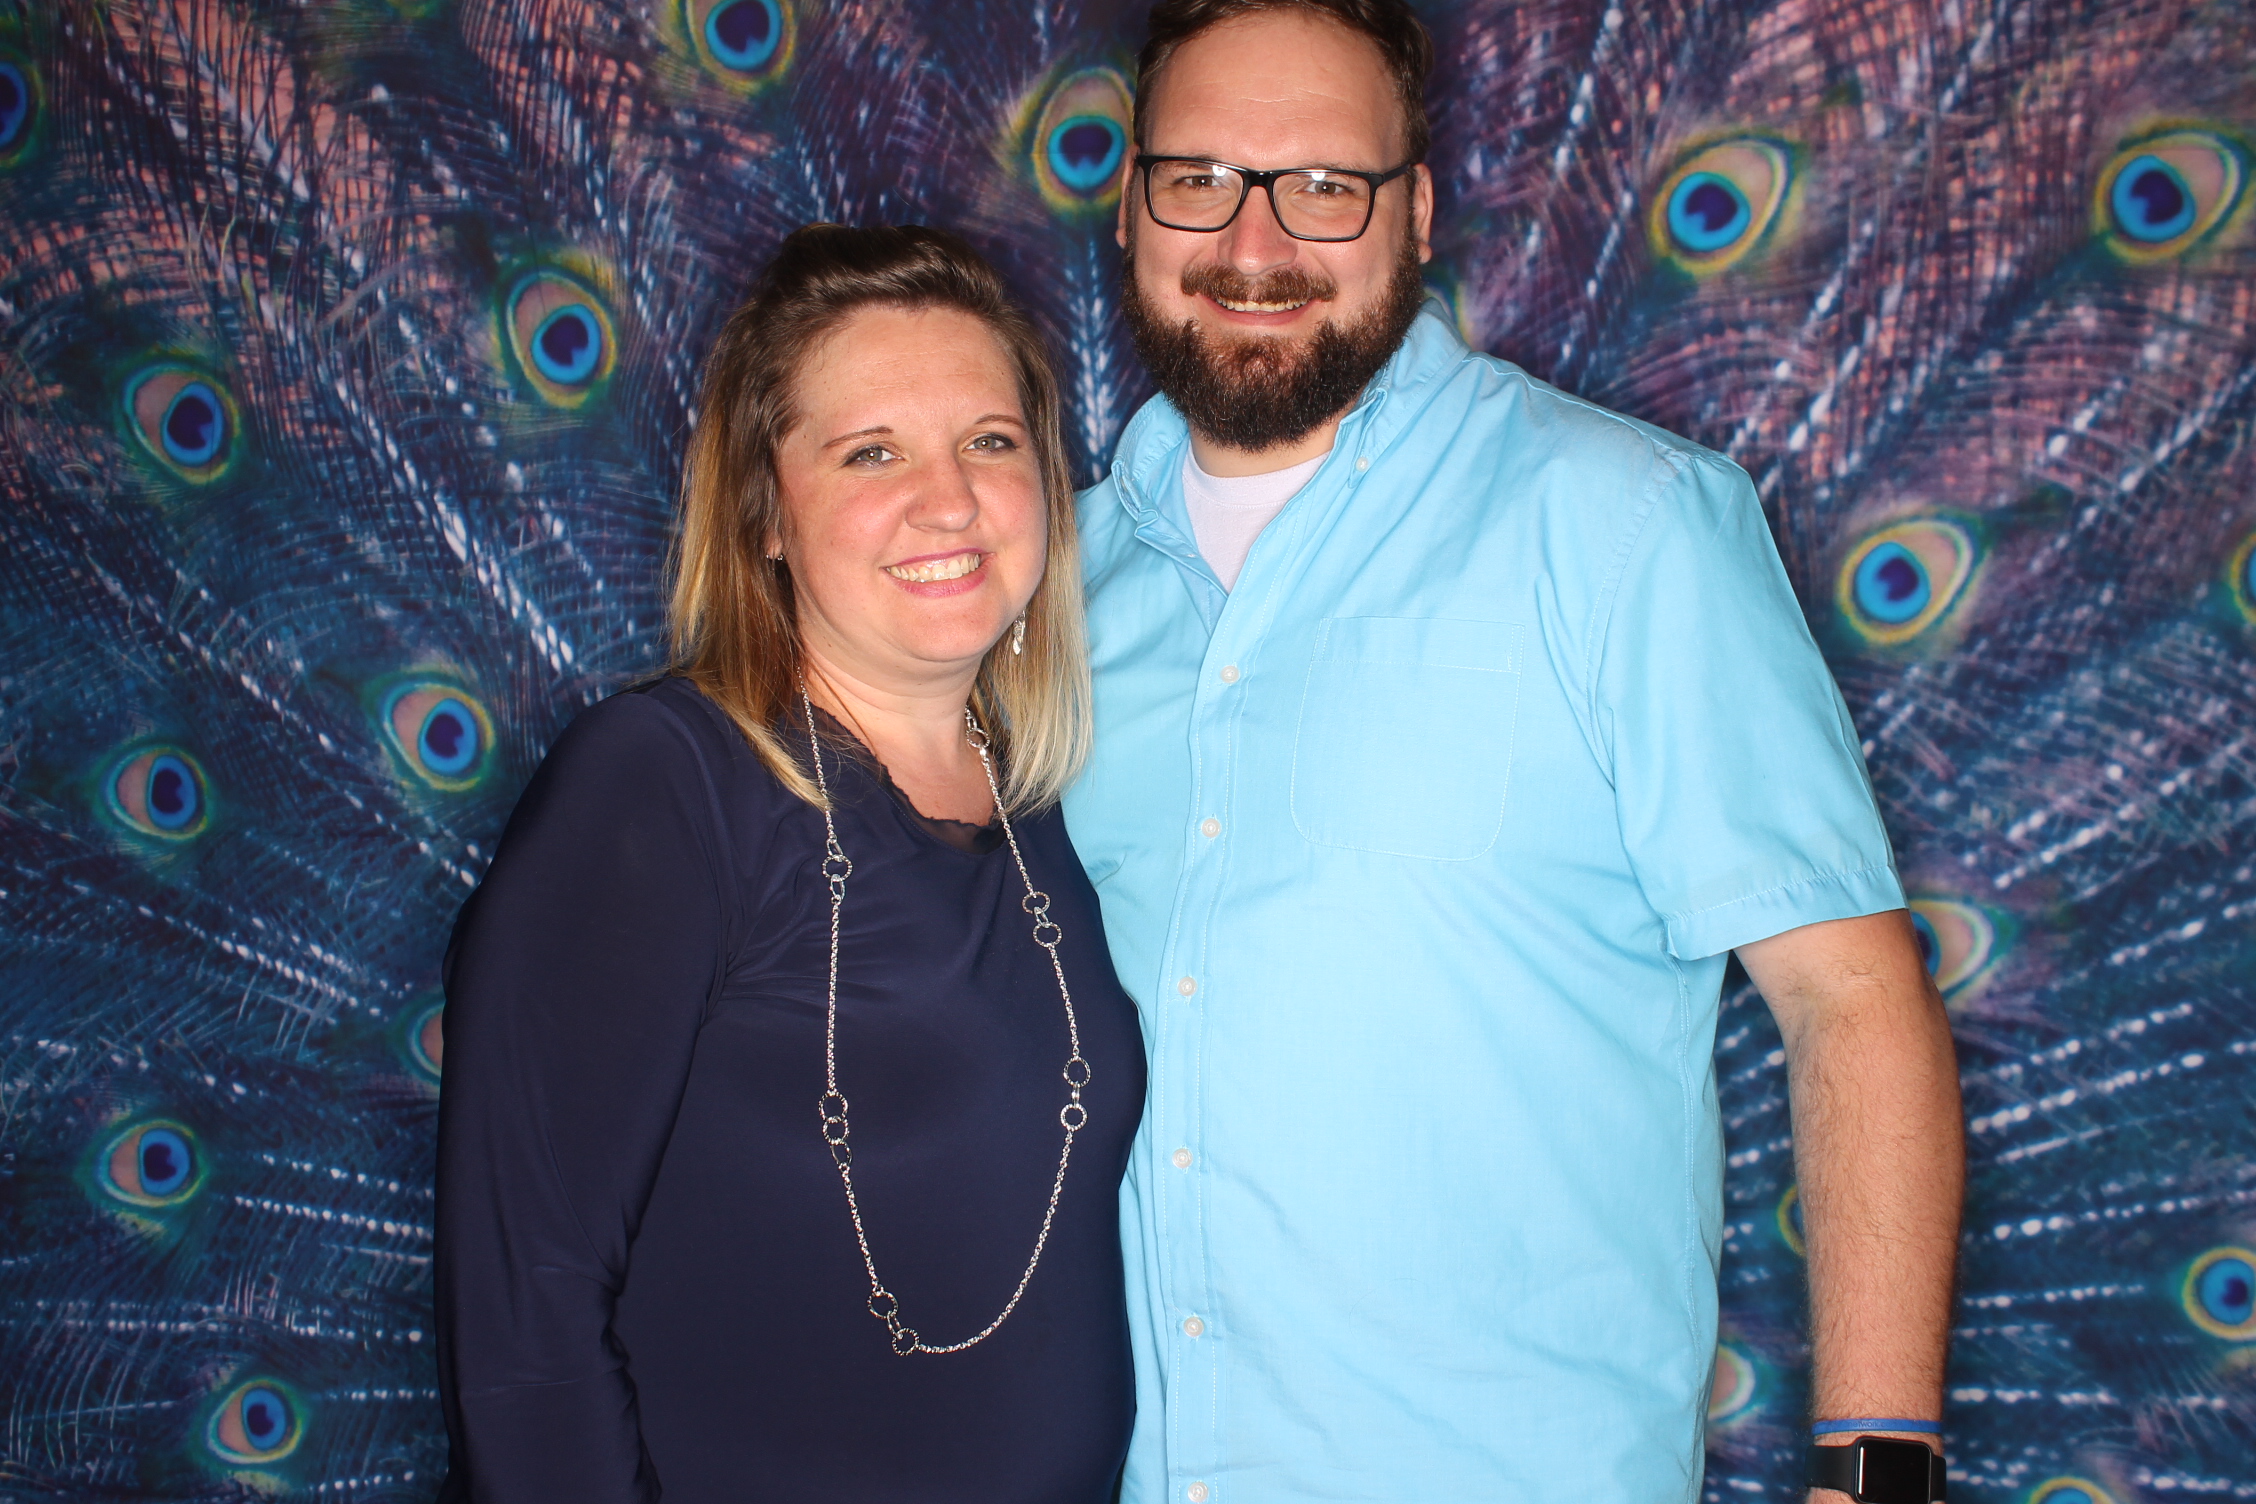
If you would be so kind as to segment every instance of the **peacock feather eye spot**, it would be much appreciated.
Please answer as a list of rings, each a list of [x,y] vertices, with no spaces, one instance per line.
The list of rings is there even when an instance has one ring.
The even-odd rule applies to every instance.
[[[2242,199],[2248,169],[2243,150],[2227,138],[2207,131],[2181,130],[2144,140],[2117,152],[2101,170],[2094,212],[2095,225],[2117,254],[2135,263],[2172,259],[2196,244],[2229,218]]]
[[[1775,143],[1753,138],[1740,138],[1707,145],[1680,162],[1664,181],[1655,203],[1648,235],[1658,256],[1697,276],[1711,275],[1733,264],[1758,245],[1784,208],[1793,173],[1788,153]]]
[[[582,406],[611,373],[617,357],[615,334],[600,299],[577,281],[554,272],[538,272],[523,278],[509,297],[506,319],[514,352],[529,383],[544,400],[559,407]]]
[[[1973,905],[1941,898],[1914,898],[1907,905],[1922,954],[1938,990],[1947,1001],[1983,976],[1998,953],[1997,924],[1986,911]]]
[[[1697,173],[1683,180],[1671,197],[1667,210],[1670,233],[1680,244],[1697,253],[1711,253],[1727,246],[1743,233],[1753,214],[1745,194],[1728,180],[1712,173]]]
[[[258,1379],[229,1392],[213,1415],[207,1434],[208,1445],[222,1461],[233,1464],[259,1464],[281,1460],[295,1450],[302,1438],[303,1426],[297,1402],[279,1383]]]
[[[2027,1495],[2028,1504],[2114,1504],[2113,1497],[2098,1485],[2083,1479],[2068,1477],[2060,1477],[2043,1481]]]
[[[2198,1297],[2205,1311],[2217,1320],[2244,1325],[2256,1312],[2256,1269],[2247,1260],[2233,1259],[2214,1264],[2206,1271],[2198,1286]]]
[[[2226,573],[2227,590],[2234,606],[2245,620],[2256,624],[2256,532],[2241,541],[2229,557]]]
[[[1717,1346],[1713,1379],[1706,1418],[1710,1424],[1726,1423],[1747,1413],[1756,1400],[1759,1384],[1757,1367],[1746,1353],[1726,1342]]]
[[[1916,941],[1924,965],[1931,975],[1936,974],[1941,960],[1941,946],[1932,923],[1914,907],[1910,913]]]
[[[725,0],[708,11],[704,33],[717,58],[727,66],[738,71],[752,71],[764,65],[774,54],[780,42],[783,28],[781,14],[774,0]]]
[[[2132,160],[2117,176],[2110,204],[2119,227],[2134,239],[2150,243],[2170,240],[2192,225],[2196,212],[2192,190],[2175,167],[2153,155],[2142,155]]]
[[[603,331],[590,310],[582,305],[573,305],[551,312],[535,330],[531,343],[536,366],[550,380],[566,384],[584,383],[592,374],[603,353]]]
[[[1060,80],[1041,103],[1030,138],[1033,176],[1046,201],[1056,210],[1071,212],[1106,207],[1115,201],[1121,165],[1129,150],[1131,97],[1119,73],[1101,66],[1073,73]]]
[[[188,754],[174,747],[142,748],[120,762],[107,781],[108,805],[113,815],[139,834],[181,841],[201,833],[206,824],[207,804],[201,772]]]
[[[22,53],[0,45],[0,171],[14,168],[30,160],[43,133],[44,97],[40,72]]]
[[[452,791],[470,788],[482,773],[494,742],[491,721],[480,702],[453,684],[418,680],[398,685],[384,698],[379,718],[386,741],[415,774],[433,786]]]
[[[411,1020],[405,1034],[408,1056],[417,1070],[435,1082],[443,1075],[444,1041],[444,1002],[429,1007]]]
[[[202,1167],[192,1133],[182,1125],[167,1121],[137,1123],[112,1139],[98,1157],[98,1183],[113,1198],[135,1207],[158,1208],[178,1205],[190,1199],[201,1186]]]
[[[418,753],[425,765],[438,772],[451,775],[458,774],[474,763],[479,751],[478,728],[468,709],[458,698],[450,697],[439,702],[424,718],[416,743]]]
[[[149,1194],[160,1196],[169,1194],[185,1182],[192,1169],[192,1158],[185,1141],[180,1135],[167,1129],[153,1128],[143,1133],[138,1149],[138,1171],[141,1184]]]
[[[226,468],[237,427],[231,402],[221,386],[205,374],[182,366],[160,365],[138,374],[127,386],[126,403],[132,426],[150,452],[176,474],[195,483],[217,478]]]
[[[0,61],[0,154],[4,154],[18,145],[25,136],[32,117],[32,93],[29,80],[23,69],[12,62]]]
[[[2234,1245],[2209,1250],[2196,1259],[2188,1271],[2182,1293],[2183,1307],[2196,1325],[2211,1335],[2235,1341],[2256,1341],[2256,1251]]]
[[[1782,1239],[1790,1250],[1799,1257],[1806,1257],[1806,1243],[1798,1184],[1788,1186],[1777,1204],[1775,1219]]]
[[[1888,542],[1873,549],[1858,567],[1853,584],[1855,603],[1868,616],[1893,626],[1914,618],[1932,598],[1932,588],[1925,569],[1916,556],[1896,542]]]
[[[1974,541],[1964,528],[1942,519],[1919,519],[1884,528],[1852,547],[1842,566],[1835,601],[1844,619],[1866,641],[1880,646],[1907,642],[1935,625],[1962,595],[1978,558]]]
[[[682,16],[698,58],[723,81],[740,89],[761,86],[786,69],[792,48],[792,19],[784,0],[685,0]]]
[[[1126,134],[1117,122],[1097,116],[1082,115],[1068,118],[1053,129],[1048,144],[1050,167],[1057,180],[1075,192],[1086,195],[1100,192],[1112,179],[1125,152]]]

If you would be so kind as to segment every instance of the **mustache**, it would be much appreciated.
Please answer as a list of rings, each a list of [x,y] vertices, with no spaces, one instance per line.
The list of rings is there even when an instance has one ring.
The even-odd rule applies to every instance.
[[[1296,266],[1281,267],[1255,279],[1224,263],[1207,262],[1186,267],[1181,279],[1181,291],[1188,296],[1202,296],[1235,302],[1290,303],[1334,300],[1337,295],[1337,284],[1327,276]]]

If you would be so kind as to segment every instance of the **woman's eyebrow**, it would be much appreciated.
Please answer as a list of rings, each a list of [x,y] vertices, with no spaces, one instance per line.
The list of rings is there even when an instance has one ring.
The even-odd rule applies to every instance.
[[[874,436],[889,435],[894,431],[887,425],[878,425],[837,436],[825,442],[820,448],[825,451],[854,440]]]

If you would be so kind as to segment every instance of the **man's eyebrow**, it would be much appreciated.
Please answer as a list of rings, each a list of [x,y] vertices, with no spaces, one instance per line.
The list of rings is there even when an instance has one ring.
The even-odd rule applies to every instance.
[[[1298,171],[1383,172],[1383,168],[1348,167],[1333,163],[1299,162],[1292,165],[1273,168],[1254,168],[1242,163],[1235,162],[1225,156],[1192,152],[1176,153],[1148,153],[1164,161],[1182,161],[1229,167],[1249,171]]]

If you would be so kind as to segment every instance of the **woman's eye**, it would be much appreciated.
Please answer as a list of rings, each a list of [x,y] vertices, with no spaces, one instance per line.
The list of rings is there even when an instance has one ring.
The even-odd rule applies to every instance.
[[[872,464],[880,463],[891,456],[890,451],[881,445],[870,445],[856,450],[849,454],[846,461],[849,465]]]
[[[1007,436],[997,433],[986,433],[978,436],[971,441],[970,447],[981,451],[995,453],[1006,452],[1017,448],[1016,443]]]

